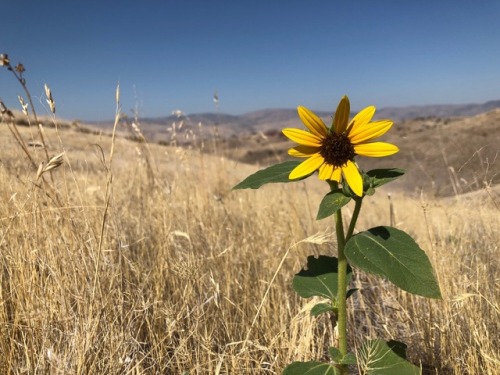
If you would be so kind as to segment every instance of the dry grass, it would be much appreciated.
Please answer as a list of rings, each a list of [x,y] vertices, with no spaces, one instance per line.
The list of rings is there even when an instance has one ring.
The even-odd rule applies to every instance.
[[[37,183],[36,171],[2,125],[0,160],[0,262],[2,269],[0,303],[0,374],[277,374],[292,360],[325,358],[327,346],[332,344],[332,331],[326,318],[312,319],[308,314],[309,301],[298,299],[291,289],[291,280],[310,254],[335,254],[335,246],[328,235],[302,242],[314,233],[329,233],[334,229],[330,220],[315,222],[315,210],[326,187],[316,181],[267,187],[258,191],[230,191],[231,187],[256,168],[193,150],[135,143],[122,139],[116,139],[108,209],[106,213],[106,189],[111,138],[65,130],[58,134],[46,129],[46,138],[52,155],[65,151],[66,164],[48,173],[47,183]],[[500,367],[500,299],[498,254],[500,241],[500,214],[490,199],[498,199],[494,194],[485,200],[431,200],[393,194],[397,226],[411,233],[429,255],[437,271],[444,297],[443,301],[431,301],[401,292],[387,283],[359,274],[353,283],[362,290],[351,299],[351,347],[368,338],[400,338],[408,344],[410,358],[431,374],[498,374]],[[387,197],[381,192],[366,201],[358,229],[390,223]],[[31,150],[35,158],[44,159],[44,151]],[[29,140],[27,127],[20,132]]]

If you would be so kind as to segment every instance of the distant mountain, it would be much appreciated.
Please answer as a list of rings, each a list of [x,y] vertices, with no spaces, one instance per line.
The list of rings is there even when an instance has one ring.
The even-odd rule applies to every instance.
[[[272,123],[283,123],[297,119],[297,114],[296,109],[264,109],[239,115],[232,115],[220,113],[206,113],[192,114],[181,117],[173,115],[159,118],[149,118],[141,119],[141,123],[167,124],[184,119],[194,123],[202,122],[205,125],[212,125],[231,124],[243,127],[249,127]],[[500,107],[500,99],[479,104],[437,105],[410,106],[402,107],[386,107],[378,109],[376,114],[376,118],[389,118],[395,120],[403,120],[427,117],[441,117],[446,118],[472,116],[482,113],[487,112]],[[315,111],[321,118],[330,118],[333,113],[325,111]]]
[[[172,124],[172,122],[178,122],[183,121],[196,124],[201,122],[204,125],[214,125],[231,124],[238,127],[246,127],[250,129],[255,125],[266,123],[279,123],[288,121],[297,118],[297,113],[295,109],[266,109],[239,115],[232,115],[220,113],[203,113],[184,115],[179,116],[175,115],[157,118],[142,118],[141,121],[144,124]]]
[[[175,124],[179,127],[182,122],[183,131],[194,131],[200,123],[205,129],[217,129],[218,134],[228,137],[241,134],[272,131],[288,127],[293,127],[300,124],[297,114],[296,109],[264,109],[239,115],[232,115],[221,113],[202,113],[186,115],[180,112],[174,115],[156,118],[140,118],[140,123],[143,133],[148,136],[150,140],[166,140],[168,128]],[[403,107],[389,107],[378,109],[375,115],[376,120],[385,118],[397,121],[428,118],[452,118],[472,116],[490,111],[500,107],[500,99],[479,104],[443,105],[411,106]],[[315,111],[327,124],[331,123],[332,113],[324,111]],[[112,128],[113,122],[106,122],[94,123],[90,125],[108,129]]]
[[[500,108],[500,100],[495,100],[480,104],[443,105],[412,106],[402,107],[385,107],[377,111],[376,118],[389,118],[395,120],[403,120],[420,118],[425,117],[440,117],[444,118],[472,116],[490,111],[497,108]]]

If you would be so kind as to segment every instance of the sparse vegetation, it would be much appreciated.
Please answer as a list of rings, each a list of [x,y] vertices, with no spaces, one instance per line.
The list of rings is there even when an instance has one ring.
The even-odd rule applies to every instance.
[[[289,288],[291,277],[308,254],[335,254],[335,244],[329,236],[333,222],[314,220],[323,188],[319,183],[270,186],[258,192],[231,194],[230,187],[257,169],[220,155],[209,155],[199,147],[164,146],[81,132],[69,127],[58,131],[55,126],[44,128],[46,147],[26,146],[35,164],[13,138],[7,116],[3,116],[0,132],[3,147],[0,153],[0,262],[2,269],[0,299],[0,374],[277,374],[294,359],[324,359],[333,335],[328,321],[309,317],[309,308]],[[488,178],[485,185],[472,186],[447,198],[416,194],[403,186],[392,193],[395,226],[410,232],[427,252],[439,277],[443,301],[433,301],[413,296],[363,274],[355,279],[353,286],[361,290],[350,301],[351,348],[370,337],[400,338],[408,344],[410,360],[421,359],[425,374],[497,374],[500,367],[500,290],[498,253],[500,241],[499,190]],[[391,221],[388,199],[381,193],[366,202],[378,208],[379,217],[363,217],[358,224],[359,230]],[[470,158],[469,166],[480,172],[479,179],[498,176],[498,161],[476,157],[473,150],[460,150]],[[36,181],[39,164],[64,151],[64,164],[43,174],[46,182]],[[28,127],[17,128],[23,140],[36,141],[38,132]],[[449,181],[447,167],[440,169]],[[110,164],[111,145],[115,154]]]

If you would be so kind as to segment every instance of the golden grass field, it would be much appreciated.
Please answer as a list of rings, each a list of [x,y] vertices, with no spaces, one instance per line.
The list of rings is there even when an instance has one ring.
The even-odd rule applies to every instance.
[[[236,162],[217,152],[209,154],[200,150],[134,142],[118,137],[110,159],[111,137],[81,133],[69,128],[58,132],[46,126],[45,133],[50,156],[65,151],[64,164],[37,180],[36,172],[4,123],[0,127],[1,150],[0,155],[0,262],[2,269],[0,303],[0,374],[278,374],[293,360],[327,359],[327,347],[334,344],[331,326],[327,317],[313,318],[308,315],[313,302],[297,298],[291,287],[292,276],[304,265],[308,254],[336,254],[333,219],[315,220],[317,207],[328,187],[313,178],[295,184],[269,185],[257,191],[231,191],[231,187],[259,167]],[[391,189],[391,184],[365,200],[357,230],[390,223],[388,193],[392,193],[395,215],[394,225],[410,233],[428,254],[438,276],[444,300],[430,300],[408,294],[379,279],[356,272],[353,285],[361,290],[349,299],[349,331],[352,349],[368,338],[399,339],[408,345],[409,360],[423,368],[423,374],[478,374],[491,375],[500,374],[500,263],[498,259],[500,240],[499,194],[492,186],[469,195],[439,198]],[[26,141],[37,138],[37,131],[22,126],[18,129]],[[46,160],[44,150],[29,148],[36,161]],[[350,216],[350,206],[342,212]]]

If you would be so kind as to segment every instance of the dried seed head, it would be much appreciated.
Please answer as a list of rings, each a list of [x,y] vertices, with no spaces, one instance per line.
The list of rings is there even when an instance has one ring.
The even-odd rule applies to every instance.
[[[12,118],[14,117],[13,113],[7,108],[1,99],[0,100],[0,114],[5,115]]]
[[[140,136],[142,135],[142,133],[140,129],[140,126],[134,122],[132,122],[131,126],[134,132],[135,133]]]
[[[57,168],[61,166],[64,162],[64,161],[63,157],[65,153],[63,152],[53,157],[46,163],[48,164],[44,164],[44,162],[40,163],[37,173],[37,179],[39,179],[43,174],[44,173]]]
[[[25,72],[25,68],[23,64],[22,63],[18,63],[15,67],[15,69],[17,72],[23,74],[21,73]]]
[[[25,116],[28,116],[28,110],[27,112],[28,107],[28,103],[25,102],[23,98],[23,97],[18,95],[18,99],[22,107],[22,111]]]
[[[7,54],[0,54],[0,66],[6,66],[10,65],[10,61]]]
[[[120,101],[120,86],[118,83],[115,94],[115,98],[117,105]]]
[[[178,118],[183,117],[185,117],[185,113],[182,110],[178,109],[171,112],[171,113]]]
[[[37,180],[41,177],[44,172],[44,162],[41,162],[38,167],[37,174],[36,176]]]
[[[46,100],[49,106],[52,113],[55,114],[56,107],[55,106],[55,102],[53,99],[51,91],[47,84],[44,85],[44,86],[47,99]]]

